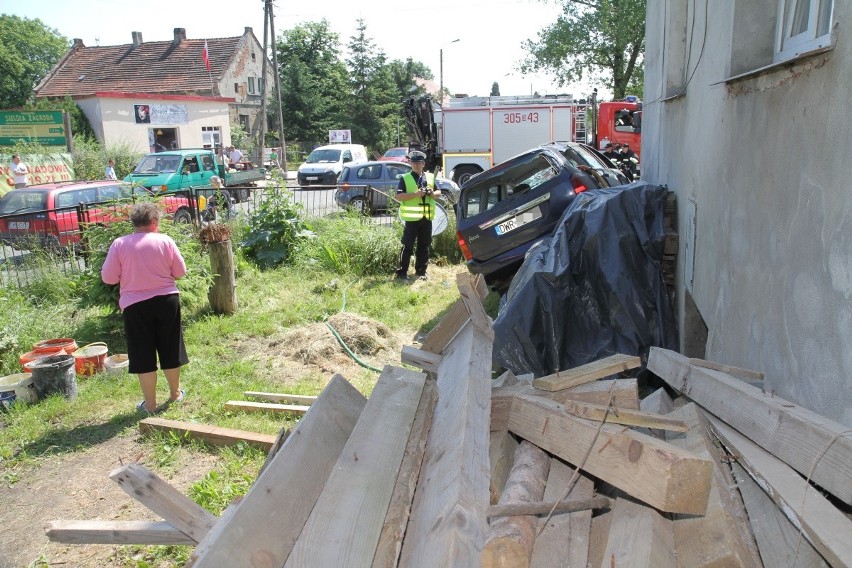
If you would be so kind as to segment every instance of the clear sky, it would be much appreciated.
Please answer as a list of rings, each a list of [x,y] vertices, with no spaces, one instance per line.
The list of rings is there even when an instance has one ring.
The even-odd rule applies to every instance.
[[[516,70],[525,53],[520,44],[527,39],[535,39],[538,32],[557,18],[560,5],[538,0],[435,0],[415,3],[389,0],[331,0],[291,2],[278,0],[274,3],[276,34],[303,22],[327,19],[344,44],[355,34],[357,18],[365,19],[367,34],[390,59],[414,58],[431,68],[438,84],[442,49],[444,86],[452,92],[487,96],[494,81],[499,82],[501,95],[555,94],[570,93],[579,98],[589,95],[590,87],[577,85],[558,87],[549,75],[522,75]],[[38,18],[70,39],[81,38],[87,46],[131,43],[131,32],[140,31],[144,41],[164,41],[173,38],[173,27],[184,27],[189,38],[240,36],[246,26],[252,27],[259,41],[263,42],[263,0],[34,0],[2,0],[0,12],[30,18]]]

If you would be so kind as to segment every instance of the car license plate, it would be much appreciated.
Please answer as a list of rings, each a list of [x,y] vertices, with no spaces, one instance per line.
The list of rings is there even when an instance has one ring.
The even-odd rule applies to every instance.
[[[10,222],[9,224],[9,228],[15,230],[25,230],[29,229],[29,222]]]
[[[316,176],[306,176],[305,180],[306,179],[308,181],[318,181],[319,178]]]
[[[540,207],[536,207],[496,226],[496,231],[498,235],[503,235],[542,217]]]

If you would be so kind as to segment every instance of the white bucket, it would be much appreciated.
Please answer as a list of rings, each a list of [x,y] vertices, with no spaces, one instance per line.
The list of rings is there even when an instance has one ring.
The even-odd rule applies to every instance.
[[[122,375],[128,373],[129,362],[129,358],[127,354],[116,354],[105,358],[104,362],[104,366],[107,373],[111,375]]]
[[[10,402],[17,400],[30,403],[36,402],[37,396],[34,387],[31,373],[19,373],[6,376],[0,378],[0,392],[5,392],[14,391],[14,397]]]

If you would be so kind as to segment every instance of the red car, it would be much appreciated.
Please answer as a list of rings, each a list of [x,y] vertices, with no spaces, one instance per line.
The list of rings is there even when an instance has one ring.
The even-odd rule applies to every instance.
[[[120,208],[116,206],[116,201],[131,200],[134,193],[138,195],[149,195],[144,188],[133,188],[127,183],[106,180],[102,181],[63,182],[38,185],[10,191],[0,199],[0,237],[3,243],[24,250],[40,247],[54,247],[78,243],[81,239],[81,223],[107,224],[117,219]],[[184,196],[171,194],[160,198],[166,213],[177,223],[190,223],[194,217],[194,208],[190,199]]]
[[[407,163],[409,162],[408,156],[409,150],[405,147],[395,147],[387,150],[381,158],[379,158],[379,161],[391,161]]]

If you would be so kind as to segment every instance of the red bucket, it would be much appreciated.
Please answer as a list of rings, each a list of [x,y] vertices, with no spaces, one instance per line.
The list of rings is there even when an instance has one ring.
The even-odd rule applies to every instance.
[[[104,367],[108,349],[106,344],[102,342],[94,342],[79,348],[71,354],[74,356],[76,374],[80,375],[89,376],[102,371]]]
[[[19,358],[19,363],[25,372],[31,372],[30,364],[36,360],[54,355],[62,355],[66,354],[65,350],[61,347],[55,347],[51,348],[42,348],[39,350],[35,350],[22,354]]]
[[[54,338],[52,339],[48,339],[37,342],[33,345],[33,351],[38,353],[47,350],[48,354],[58,354],[60,348],[69,354],[74,352],[78,347],[76,341],[72,338]]]

